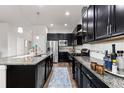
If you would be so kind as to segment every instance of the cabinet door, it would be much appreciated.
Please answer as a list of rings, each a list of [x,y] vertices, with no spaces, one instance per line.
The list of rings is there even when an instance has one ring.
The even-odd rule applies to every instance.
[[[59,62],[68,62],[68,57],[67,52],[59,52]]]
[[[50,41],[54,41],[58,40],[59,36],[58,34],[54,34],[50,33],[48,34],[47,35],[47,40]]]
[[[80,82],[80,68],[78,68],[78,87],[80,88],[81,87]]]
[[[82,16],[82,40],[83,44],[85,42],[87,42],[87,9],[84,14]]]
[[[58,34],[58,40],[64,40],[64,35],[62,34]]]
[[[77,45],[82,45],[82,36],[77,36]]]
[[[78,83],[78,69],[76,65],[75,68],[75,79]]]
[[[53,65],[53,55],[51,55],[50,58],[50,72],[51,72]]]
[[[73,58],[72,63],[72,69],[73,79],[75,79],[75,59],[73,57],[72,60]]]
[[[80,83],[82,88],[91,88],[92,87],[91,84],[90,80],[88,78],[85,73],[81,72],[81,79]]]
[[[116,6],[112,5],[110,7],[110,16],[109,14],[110,22],[109,27],[110,33],[111,35],[115,35],[116,34],[115,29],[115,7]]]
[[[95,26],[95,33],[96,39],[104,38],[109,36],[109,15],[110,11],[109,8],[111,8],[107,5],[96,5],[95,8],[95,23],[96,21]]]
[[[68,34],[68,46],[72,46],[73,45],[74,37],[73,39],[73,34]]]
[[[92,5],[93,6],[89,6],[88,11],[88,17],[87,21],[88,19],[88,25],[87,23],[88,28],[87,33],[87,40],[90,41],[94,40],[94,6]]]
[[[42,64],[42,62],[37,65],[37,77],[36,75],[37,79],[35,80],[37,80],[36,85],[37,88],[43,87],[43,86],[45,82],[45,60]]]
[[[68,34],[63,34],[63,40],[67,40],[68,38]]]
[[[48,59],[46,59],[45,66],[45,80],[47,80],[49,72],[49,64]]]
[[[81,77],[81,83],[79,84],[83,85],[81,86],[85,88],[88,87],[86,88],[90,87],[95,88],[93,87],[100,88],[108,88],[108,86],[103,82],[99,79],[92,73],[84,66],[82,66],[81,69],[81,75],[82,79]]]
[[[115,19],[116,23],[116,34],[123,34],[124,32],[124,5],[116,5],[115,8],[115,17],[116,21]]]

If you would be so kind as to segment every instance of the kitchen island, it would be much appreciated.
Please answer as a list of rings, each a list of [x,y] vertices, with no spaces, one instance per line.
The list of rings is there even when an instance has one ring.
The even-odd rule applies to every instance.
[[[46,54],[44,55],[38,56],[32,57],[34,56],[20,57],[12,57],[4,58],[0,59],[0,65],[5,66],[6,66],[7,70],[6,68],[6,87],[9,88],[39,88],[43,87],[52,69],[53,64],[52,59],[52,54]]]

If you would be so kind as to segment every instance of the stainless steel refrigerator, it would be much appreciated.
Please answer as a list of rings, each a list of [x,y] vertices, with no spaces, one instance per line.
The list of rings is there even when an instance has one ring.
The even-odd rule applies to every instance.
[[[54,53],[53,54],[53,62],[58,62],[58,50],[59,42],[57,41],[49,41],[50,52]]]

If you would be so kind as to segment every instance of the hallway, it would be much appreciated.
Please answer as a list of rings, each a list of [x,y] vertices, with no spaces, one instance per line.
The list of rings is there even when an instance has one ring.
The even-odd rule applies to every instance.
[[[53,69],[50,75],[49,76],[48,80],[47,81],[44,86],[44,88],[76,88],[77,86],[76,82],[74,82],[76,81],[72,79],[71,71],[71,67],[70,64],[69,64],[65,62],[60,62],[62,63],[53,64]]]

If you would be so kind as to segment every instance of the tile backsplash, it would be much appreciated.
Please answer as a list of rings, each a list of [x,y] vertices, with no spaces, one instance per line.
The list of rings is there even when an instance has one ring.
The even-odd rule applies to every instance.
[[[66,47],[59,47],[59,52],[66,52],[73,53],[73,47],[72,46],[68,46]]]
[[[93,57],[100,59],[103,59],[105,51],[106,50],[108,50],[110,53],[112,50],[112,44],[115,44],[116,46],[116,51],[119,50],[124,50],[124,40],[113,40],[115,41],[110,41],[98,43],[89,44],[85,44],[78,46],[75,47],[75,51],[76,53],[80,53],[82,48],[86,48],[90,49],[91,53],[90,51],[90,56]]]

